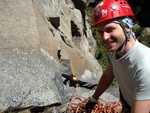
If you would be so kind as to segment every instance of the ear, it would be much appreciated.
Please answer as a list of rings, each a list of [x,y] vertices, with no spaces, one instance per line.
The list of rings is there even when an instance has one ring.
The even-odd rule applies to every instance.
[[[130,28],[126,27],[125,26],[125,31],[128,41],[132,36],[132,30]]]
[[[127,32],[131,32],[131,29],[127,27],[125,27],[125,31]]]

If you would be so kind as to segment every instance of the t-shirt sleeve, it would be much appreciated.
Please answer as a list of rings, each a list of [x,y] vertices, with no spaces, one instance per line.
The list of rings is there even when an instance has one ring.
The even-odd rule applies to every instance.
[[[138,100],[145,100],[150,99],[150,67],[149,69],[147,68],[143,68],[145,69],[141,69],[137,72],[135,80],[135,99]]]

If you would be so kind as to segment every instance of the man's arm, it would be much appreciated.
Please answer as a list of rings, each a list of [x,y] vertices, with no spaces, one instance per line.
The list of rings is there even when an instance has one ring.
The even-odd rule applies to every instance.
[[[113,72],[112,65],[109,65],[105,71],[104,72],[99,82],[94,94],[93,95],[94,98],[97,99],[98,99],[101,94],[109,87],[113,80],[114,76],[113,77]]]
[[[99,97],[108,87],[112,82],[114,77],[113,75],[112,66],[113,65],[109,65],[105,71],[104,72],[99,82],[95,92],[92,97],[91,96],[85,106],[85,108],[87,112],[87,113],[91,113],[92,110],[97,102],[97,101]]]
[[[135,102],[133,104],[132,108],[132,112],[130,113],[150,113],[150,99],[148,100],[135,100]]]

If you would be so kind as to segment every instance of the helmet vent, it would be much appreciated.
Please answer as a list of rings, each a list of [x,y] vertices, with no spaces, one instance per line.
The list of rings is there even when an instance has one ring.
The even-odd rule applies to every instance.
[[[125,1],[121,1],[120,4],[127,4],[127,2]]]

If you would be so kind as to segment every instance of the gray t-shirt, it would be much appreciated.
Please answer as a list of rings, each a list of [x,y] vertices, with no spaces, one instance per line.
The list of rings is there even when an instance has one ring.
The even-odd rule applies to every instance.
[[[115,76],[118,81],[119,85],[120,88],[124,98],[130,106],[131,106],[134,100],[143,100],[150,99],[150,48],[149,48],[137,41],[136,41],[134,46],[122,57],[119,59],[115,59],[114,55],[110,55],[111,59],[110,59],[113,66],[113,72]]]

